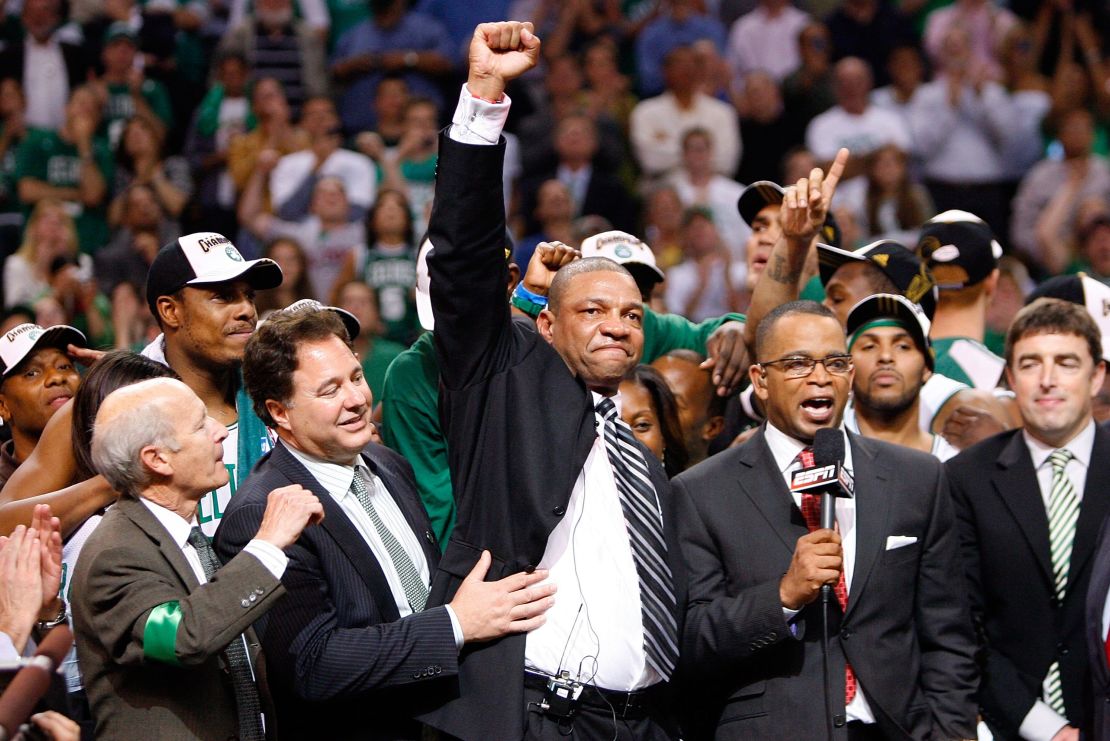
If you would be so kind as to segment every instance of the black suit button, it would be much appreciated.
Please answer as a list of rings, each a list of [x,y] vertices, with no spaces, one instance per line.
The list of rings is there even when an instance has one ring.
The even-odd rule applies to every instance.
[[[533,573],[537,567],[533,564],[530,563],[525,565],[523,570],[527,573]]]
[[[426,530],[425,535],[426,540],[431,544],[434,545],[436,544],[436,540],[434,534],[430,530]]]
[[[835,727],[839,728],[846,725],[846,716],[843,714],[834,715],[833,722]]]
[[[840,633],[841,640],[848,640],[851,635],[851,631],[847,628],[843,628]]]
[[[415,672],[412,676],[414,680],[418,680],[421,678],[421,674],[419,672]]]
[[[435,669],[434,674],[438,675],[438,674],[442,673],[442,669],[440,666],[436,666]]]
[[[557,506],[553,508],[552,513],[557,516],[561,516],[565,514],[565,508],[562,506]]]

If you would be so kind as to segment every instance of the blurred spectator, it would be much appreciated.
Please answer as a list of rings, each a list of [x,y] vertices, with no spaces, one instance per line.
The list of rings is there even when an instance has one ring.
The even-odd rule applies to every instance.
[[[453,61],[465,59],[466,50],[475,28],[480,23],[507,18],[509,0],[467,0],[463,3],[456,0],[418,0],[413,4],[417,11],[436,18],[444,27],[450,39],[452,50],[448,57]]]
[[[56,258],[78,258],[78,239],[73,219],[69,216],[63,203],[54,199],[44,198],[37,203],[29,216],[22,244],[17,252],[5,261],[3,270],[5,307],[9,308],[18,304],[32,304],[41,297],[50,293],[51,269]],[[78,259],[91,275],[92,269],[92,259],[85,254]]]
[[[294,239],[280,237],[267,243],[261,256],[274,260],[282,270],[283,280],[279,286],[257,292],[255,301],[258,314],[263,317],[270,312],[285,308],[299,300],[311,298],[313,293],[308,273],[308,259],[302,246]]]
[[[457,53],[445,28],[434,17],[408,10],[406,0],[370,0],[371,18],[353,27],[338,40],[332,59],[331,73],[338,80],[348,86],[340,101],[340,113],[344,127],[350,135],[376,126],[375,110],[367,104],[374,99],[377,86],[386,73],[403,73],[409,89],[413,94],[431,98],[438,106],[443,103],[438,81],[451,72]]]
[[[1078,259],[1071,272],[1080,271],[1110,287],[1110,210],[1103,210],[1089,215],[1080,223],[1078,231]]]
[[[258,165],[239,204],[239,216],[241,224],[264,242],[280,237],[293,238],[303,247],[307,258],[307,271],[313,290],[311,297],[324,302],[331,296],[344,261],[353,248],[365,240],[364,227],[361,220],[351,220],[350,207],[343,181],[336,177],[322,177],[315,182],[307,215],[301,219],[287,220],[264,212],[262,207],[264,184],[277,163],[276,153],[268,149],[260,156]]]
[[[95,85],[104,111],[99,132],[106,136],[113,151],[118,147],[124,127],[129,120],[138,115],[144,116],[162,139],[173,124],[173,113],[168,93],[162,83],[146,77],[142,68],[136,66],[137,46],[137,35],[126,22],[116,22],[107,28],[104,38],[104,47],[101,55],[104,71]]]
[[[594,162],[598,151],[598,132],[593,120],[584,115],[569,115],[559,121],[555,133],[554,141],[557,158],[556,166],[532,180],[525,188],[525,208],[536,202],[536,194],[542,182],[554,177],[566,185],[571,195],[572,218],[588,215],[600,215],[619,230],[626,231],[636,228],[636,204],[615,175]]]
[[[250,132],[232,136],[228,149],[228,171],[238,192],[242,192],[255,171],[260,153],[267,148],[283,155],[308,148],[311,144],[309,137],[303,130],[293,125],[288,103],[280,83],[272,78],[262,78],[255,82],[251,95],[251,112],[258,125]],[[265,200],[268,208],[269,196],[267,191]]]
[[[782,81],[782,95],[792,127],[800,127],[803,131],[812,119],[836,105],[832,71],[832,50],[830,34],[825,25],[817,21],[807,23],[799,34],[797,42],[800,53],[800,65]]]
[[[631,429],[636,438],[663,463],[665,472],[670,479],[686,469],[690,462],[680,422],[678,405],[675,397],[661,373],[650,365],[637,365],[631,372],[628,378],[620,383],[619,391],[622,402],[621,409],[621,418]]]
[[[548,59],[571,53],[578,53],[587,45],[609,33],[616,33],[622,19],[618,3],[590,0],[570,0],[566,2],[540,1],[535,10],[530,13],[538,33],[543,34],[544,44],[542,52]],[[522,3],[518,2],[516,10],[520,10]],[[526,4],[537,6],[535,2]]]
[[[404,116],[405,130],[397,146],[387,148],[373,132],[365,133],[359,139],[361,151],[378,163],[382,177],[382,186],[402,192],[406,199],[415,221],[414,232],[422,234],[426,227],[432,204],[436,165],[438,153],[438,110],[434,102],[427,98],[412,98],[407,103]]]
[[[162,135],[147,117],[138,116],[127,121],[122,131],[116,155],[115,184],[114,192],[120,194],[133,185],[145,185],[150,187],[159,205],[168,217],[176,222],[181,216],[193,192],[193,182],[189,165],[183,156],[175,155],[162,157]],[[116,201],[109,208],[109,221],[116,223]]]
[[[669,55],[675,49],[688,46],[701,39],[707,39],[713,42],[719,50],[724,50],[726,32],[720,21],[700,11],[701,7],[697,0],[659,0],[660,10],[658,16],[644,27],[636,43],[636,65],[640,95],[644,97],[661,94],[666,84],[668,88],[666,66]]]
[[[887,59],[886,69],[890,84],[871,91],[871,104],[899,113],[909,127],[908,114],[918,90],[925,80],[925,61],[919,47],[914,42],[893,47]]]
[[[664,61],[664,73],[667,89],[662,95],[640,102],[632,112],[630,134],[636,157],[645,174],[651,177],[667,175],[679,165],[681,154],[681,140],[686,131],[698,127],[714,132],[715,142],[714,171],[728,176],[735,172],[742,151],[736,112],[731,106],[697,91],[695,57],[690,47],[676,47],[669,52]]]
[[[664,378],[675,399],[681,431],[690,460],[689,464],[694,465],[706,459],[709,454],[709,445],[723,429],[726,398],[718,395],[712,380],[712,371],[702,367],[705,357],[697,352],[686,349],[676,349],[654,360],[651,364]]]
[[[885,145],[893,144],[906,151],[911,149],[910,134],[903,119],[890,111],[871,104],[872,75],[867,63],[857,58],[850,57],[837,62],[834,68],[834,89],[837,101],[836,106],[814,118],[807,127],[806,144],[821,163],[830,163],[840,148],[847,147],[853,156],[846,170],[846,178],[858,174],[862,157]]]
[[[696,207],[686,211],[683,218],[683,238],[684,260],[666,272],[665,295],[667,310],[697,322],[738,310],[740,298],[733,270],[734,262],[722,242],[712,219],[712,214],[703,208]]]
[[[0,76],[14,78],[20,82],[26,97],[26,123],[30,127],[52,130],[60,129],[65,124],[67,103],[73,90],[86,81],[90,63],[76,39],[64,38],[62,6],[61,0],[24,0],[20,19],[25,33],[22,37],[6,45],[0,53]]]
[[[145,284],[147,272],[160,246],[180,237],[180,231],[165,221],[148,187],[139,185],[129,190],[126,196],[125,226],[116,232],[111,243],[94,257],[95,272],[100,290],[107,296],[112,296],[120,283],[128,283],[141,289]]]
[[[744,250],[750,231],[739,215],[736,204],[743,189],[741,183],[713,172],[713,155],[714,143],[712,133],[697,127],[686,132],[682,139],[682,164],[670,179],[685,208],[701,206],[709,212],[722,242],[737,262],[743,262]]]
[[[573,247],[577,246],[572,232],[573,206],[570,189],[565,183],[555,177],[542,182],[537,191],[532,216],[535,223],[535,230],[516,243],[513,252],[513,261],[518,265],[528,265],[535,249],[539,243],[558,241]]]
[[[1025,303],[1026,296],[1032,291],[1035,285],[1023,263],[1017,258],[1011,255],[1004,255],[999,261],[999,280],[993,297],[987,308],[984,344],[997,355],[1004,355],[1005,335],[1016,314]]]
[[[1020,180],[1044,154],[1042,123],[1051,110],[1053,101],[1049,91],[1049,81],[1039,71],[1040,58],[1032,32],[1019,22],[1005,36],[1000,51],[1000,57],[1003,73],[1002,83],[1009,94],[1014,115],[1008,126],[1008,134],[1003,149],[1004,177],[1008,184],[1010,196],[1016,191]]]
[[[966,34],[969,47],[966,63],[968,71],[978,79],[997,81],[1001,79],[1001,70],[996,54],[1007,34],[1018,21],[1017,17],[1007,9],[996,5],[994,0],[956,0],[952,5],[935,10],[928,16],[924,33],[924,45],[934,65],[938,68],[943,67],[949,54],[947,36],[952,29],[960,29]]]
[[[367,217],[365,242],[358,245],[347,257],[337,285],[344,285],[351,280],[362,280],[374,289],[377,298],[380,318],[386,338],[406,345],[410,344],[419,332],[414,290],[416,283],[416,260],[417,254],[412,213],[404,194],[395,190],[383,189]]]
[[[729,31],[727,57],[734,72],[738,77],[755,70],[764,70],[780,82],[800,66],[799,35],[810,19],[807,13],[792,6],[789,0],[759,0],[758,6],[736,20]]]
[[[646,242],[651,246],[659,268],[665,271],[682,262],[682,228],[683,208],[682,203],[674,187],[668,184],[653,186],[646,197],[644,234]]]
[[[121,251],[131,244],[135,234],[142,232],[155,233],[159,246],[177,239],[181,234],[180,226],[177,221],[169,217],[159,199],[156,188],[152,185],[136,182],[129,186],[113,201],[113,215],[116,227],[111,239],[104,249],[98,252],[96,257],[98,265],[103,265],[110,273],[112,256],[100,257],[103,252]]]
[[[910,180],[907,153],[894,145],[886,145],[864,157],[862,176],[842,183],[838,188],[834,201],[837,207],[849,208],[858,234],[858,241],[862,244],[888,238],[904,244],[916,244],[917,231],[923,223],[934,216],[936,212],[928,192],[923,186]]]
[[[365,155],[342,148],[342,139],[340,123],[333,101],[325,97],[313,97],[305,103],[300,124],[312,143],[309,148],[282,156],[269,179],[269,190],[274,211],[282,219],[294,221],[307,216],[315,184],[322,178],[333,177],[343,181],[351,208],[350,220],[361,220],[375,197],[377,174],[372,160]]]
[[[108,188],[113,179],[112,157],[107,143],[95,135],[100,117],[99,102],[94,92],[86,85],[73,90],[65,109],[65,121],[60,130],[31,129],[20,146],[16,168],[19,198],[28,209],[44,199],[61,200],[76,222],[81,250],[90,254],[107,242],[108,230],[105,218]]]
[[[353,350],[360,361],[364,376],[372,394],[372,403],[377,404],[383,397],[383,391],[386,372],[393,360],[401,353],[405,351],[406,346],[381,337],[382,329],[379,314],[377,298],[373,290],[366,283],[355,280],[340,286],[337,292],[337,306],[353,314],[360,322],[362,329],[359,335],[352,341]]]
[[[399,142],[405,130],[404,117],[406,106],[409,100],[408,87],[403,76],[390,74],[383,77],[375,90],[374,106],[377,123],[376,132],[387,147],[395,147]]]
[[[826,20],[832,40],[834,59],[857,57],[868,63],[879,84],[887,84],[886,72],[889,56],[893,49],[899,45],[916,40],[916,34],[909,20],[891,0],[844,0]]]
[[[242,55],[258,77],[272,77],[281,83],[294,117],[299,115],[302,104],[310,97],[326,95],[328,77],[326,73],[324,39],[306,21],[295,18],[292,0],[254,0],[254,13],[228,31],[220,43],[218,53]]]
[[[742,183],[778,179],[781,162],[786,152],[792,147],[800,143],[804,137],[804,126],[785,109],[783,98],[777,85],[771,76],[761,70],[747,73],[744,79],[742,92],[737,95],[737,108],[739,113],[741,139],[745,145],[736,179]]]
[[[185,140],[184,150],[197,181],[196,198],[193,203],[198,222],[218,233],[235,233],[235,187],[227,168],[229,144],[233,137],[246,132],[250,107],[246,90],[248,71],[244,58],[231,55],[221,55],[215,61],[216,83],[210,87],[194,115]]]
[[[910,113],[916,151],[922,161],[925,181],[938,211],[963,208],[973,203],[977,214],[997,231],[1008,227],[1008,204],[1001,182],[1004,178],[1003,148],[1014,114],[1009,96],[999,84],[986,78],[984,68],[974,62],[968,34],[962,27],[950,30],[944,38],[944,48],[937,77],[919,89]]]
[[[358,2],[354,0],[294,0],[296,17],[302,18],[314,32],[322,37],[326,35],[332,38],[339,27],[345,30],[353,25],[348,19],[357,16],[359,21],[369,17],[369,8],[366,2]],[[255,0],[218,0],[219,4],[228,6],[227,17],[227,28],[235,28],[246,20],[249,13],[254,12]]]
[[[789,183],[795,183],[803,177],[808,177],[813,168],[818,167],[818,160],[810,150],[800,145],[787,151],[783,158],[781,165],[782,175],[780,182]]]
[[[1057,274],[1064,270],[1072,258],[1070,251],[1058,249],[1061,236],[1074,231],[1077,205],[1089,196],[1110,196],[1110,166],[1104,157],[1092,153],[1094,138],[1094,118],[1088,110],[1076,108],[1062,115],[1057,133],[1063,149],[1063,160],[1045,159],[1033,166],[1022,180],[1013,204],[1010,238],[1012,245],[1051,274]]]
[[[18,146],[26,135],[27,129],[25,117],[25,99],[19,80],[15,78],[0,78],[0,260],[11,254],[18,245],[23,222],[23,214],[19,199],[16,172]]]
[[[609,38],[602,38],[592,44],[586,49],[582,66],[587,85],[584,97],[586,108],[596,120],[604,117],[618,125],[623,135],[627,138],[630,116],[638,100],[631,90],[631,82],[628,76],[622,74],[619,68],[617,45]]]
[[[730,66],[714,43],[707,39],[701,39],[690,45],[694,53],[698,71],[697,86],[699,91],[714,98],[727,102],[733,98],[732,83],[733,74]]]

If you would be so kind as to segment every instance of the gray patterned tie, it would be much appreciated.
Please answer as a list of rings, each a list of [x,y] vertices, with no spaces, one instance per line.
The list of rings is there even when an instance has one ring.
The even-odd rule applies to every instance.
[[[407,600],[414,613],[424,611],[429,591],[410,556],[395,536],[383,523],[372,502],[364,478],[363,468],[357,465],[350,489],[368,515],[388,552],[394,567],[400,579]]]
[[[265,737],[262,724],[260,699],[252,674],[244,636],[239,634],[224,650],[225,657],[228,663],[235,693],[239,722],[239,733],[238,738],[242,741],[263,741]],[[197,552],[207,580],[211,580],[221,565],[208,539],[199,527],[193,527],[187,540]]]
[[[625,519],[632,553],[639,577],[645,652],[648,664],[665,680],[669,679],[675,667],[678,655],[676,622],[674,615],[676,603],[671,570],[666,560],[667,551],[659,502],[646,463],[630,428],[619,417],[613,400],[605,398],[595,407],[605,420],[603,436]]]

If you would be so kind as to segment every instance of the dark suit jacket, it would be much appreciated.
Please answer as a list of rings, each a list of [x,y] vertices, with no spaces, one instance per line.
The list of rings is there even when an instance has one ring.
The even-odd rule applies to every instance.
[[[778,586],[792,559],[797,539],[808,532],[760,431],[744,445],[718,454],[673,480],[683,551],[690,568],[690,589],[683,649],[684,668],[696,695],[690,714],[705,725],[688,727],[688,736],[724,739],[817,738],[825,735],[820,599],[804,608],[795,619],[796,636],[785,621]],[[951,578],[958,569],[952,509],[941,465],[934,457],[849,433],[855,482],[857,536],[849,601],[844,616],[833,600],[829,665],[837,739],[844,739],[844,659],[849,660],[884,737],[891,739],[973,738],[976,712],[973,699],[976,677],[971,622],[960,582]],[[889,536],[916,537],[915,543],[887,550]]]
[[[610,222],[612,228],[635,233],[638,221],[638,204],[618,178],[599,164],[594,164],[593,168],[582,204],[581,211],[577,216],[598,215]],[[540,226],[533,219],[539,189],[545,181],[557,178],[557,171],[552,169],[541,177],[529,178],[522,186],[524,198],[524,212],[535,227]]]
[[[1056,600],[1050,553],[1046,510],[1029,453],[1020,429],[1003,433],[971,447],[947,463],[974,617],[982,649],[983,676],[979,697],[982,715],[998,741],[1018,738],[1018,728],[1042,690],[1042,683],[1052,661],[1060,661],[1063,696],[1069,721],[1083,728],[1089,728],[1090,694],[1084,621],[1085,603],[1097,533],[1110,506],[1110,433],[1100,427],[1096,432],[1070,563],[1067,590],[1062,604]]]
[[[1090,738],[1096,741],[1110,741],[1110,669],[1105,648],[1107,635],[1102,628],[1102,616],[1110,585],[1110,518],[1106,518],[1103,523],[1094,555],[1087,598],[1086,617],[1087,644],[1093,691],[1092,706],[1092,733]]]
[[[436,699],[436,687],[457,670],[457,652],[450,617],[445,608],[431,609],[401,619],[380,563],[343,510],[280,441],[232,496],[216,535],[215,546],[221,558],[232,558],[252,538],[259,525],[271,490],[296,483],[316,493],[324,507],[325,519],[320,525],[307,527],[295,544],[286,550],[290,560],[282,581],[288,593],[256,627],[263,644],[283,738],[388,739],[420,737],[412,715]],[[411,468],[401,456],[374,443],[362,453],[371,470],[383,481],[420,541],[433,569],[439,554],[426,515],[417,496]]]
[[[238,736],[238,719],[233,688],[222,652],[230,642],[245,632],[260,683],[265,674],[258,660],[258,641],[248,627],[285,592],[280,583],[253,555],[243,554],[225,564],[208,584],[200,586],[182,551],[150,511],[135,497],[125,496],[109,510],[83,548],[74,574],[71,598],[78,655],[98,739],[232,739]],[[179,601],[182,617],[176,636],[175,651],[180,667],[144,657],[144,631],[151,609],[169,601]]]
[[[65,64],[70,92],[74,89],[87,81],[91,60],[80,46],[64,42],[59,42]],[[12,78],[18,80],[22,86],[24,81],[25,53],[25,39],[21,39],[4,47],[0,52],[0,78]]]
[[[487,579],[496,579],[524,570],[533,570],[544,554],[549,535],[564,514],[573,487],[597,435],[592,398],[584,383],[569,372],[565,362],[526,319],[512,320],[505,294],[507,275],[503,249],[504,211],[500,193],[504,140],[498,146],[462,145],[441,135],[436,197],[428,233],[435,248],[429,262],[436,327],[434,335],[442,382],[440,405],[457,507],[457,523],[434,578],[430,604],[448,602],[485,548],[494,559]],[[525,712],[523,697],[524,635],[519,635],[463,649],[456,699],[426,719],[436,727],[463,739],[513,739],[522,737]],[[685,603],[685,569],[677,543],[671,496],[664,472],[652,455],[645,454],[662,504],[670,567],[674,576],[679,609]]]

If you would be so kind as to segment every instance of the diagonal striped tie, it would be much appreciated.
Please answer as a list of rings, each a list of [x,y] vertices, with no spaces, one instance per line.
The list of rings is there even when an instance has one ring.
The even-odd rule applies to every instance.
[[[676,604],[672,573],[666,561],[667,548],[664,536],[661,510],[646,462],[628,425],[620,419],[613,401],[606,397],[595,407],[605,421],[603,436],[625,519],[632,553],[639,577],[645,652],[648,664],[665,680],[669,679],[675,667],[678,655],[676,622],[674,615]]]
[[[1052,467],[1052,479],[1048,513],[1050,550],[1057,599],[1062,602],[1065,596],[1068,583],[1069,566],[1080,507],[1079,499],[1065,469],[1068,462],[1075,457],[1066,449],[1059,449],[1052,452],[1048,459]],[[1044,683],[1045,700],[1058,714],[1065,715],[1059,662],[1054,661],[1050,667]]]
[[[372,502],[366,484],[362,467],[357,465],[350,489],[368,515],[388,552],[394,567],[399,577],[406,597],[413,612],[422,612],[425,608],[429,591],[412,559],[393,533],[383,523]]]
[[[236,700],[239,728],[238,738],[242,741],[262,741],[265,737],[261,715],[261,705],[258,691],[251,668],[244,635],[240,634],[224,649],[224,654],[232,681],[233,689]],[[193,527],[187,539],[197,552],[201,564],[207,579],[211,580],[220,567],[220,563],[208,539],[199,527]]]

